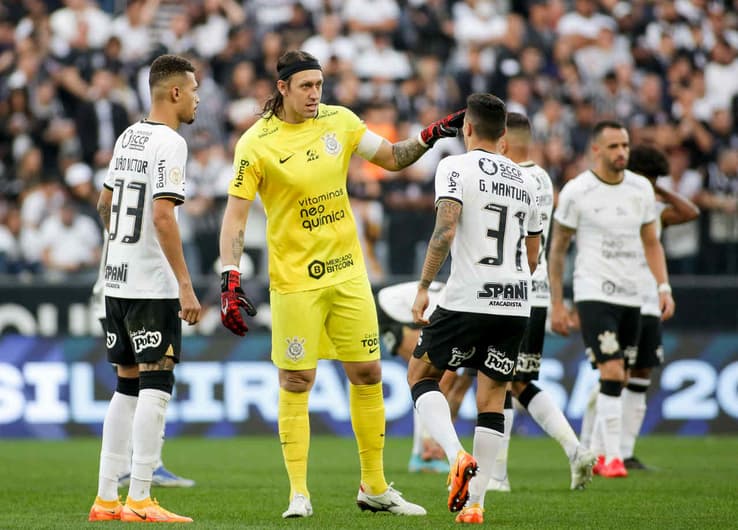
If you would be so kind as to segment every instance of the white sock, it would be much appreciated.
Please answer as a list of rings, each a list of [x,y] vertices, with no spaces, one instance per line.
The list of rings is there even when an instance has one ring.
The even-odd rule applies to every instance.
[[[636,385],[644,390],[639,392],[624,388],[622,394],[622,430],[620,447],[623,458],[628,458],[633,457],[636,440],[641,429],[647,408],[646,401],[646,390],[650,384],[650,380],[638,378],[630,378],[627,385]]]
[[[460,441],[452,423],[449,405],[444,395],[439,391],[431,391],[423,394],[416,400],[415,407],[421,420],[422,425],[430,435],[443,449],[451,466],[454,463],[458,452],[463,449]]]
[[[560,444],[564,450],[569,460],[572,460],[576,452],[579,442],[573,430],[563,414],[553,401],[547,392],[540,390],[530,401],[527,409],[531,416],[546,433]]]
[[[118,496],[118,478],[126,472],[130,456],[129,447],[134,415],[137,403],[137,397],[115,392],[112,397],[104,419],[102,437],[97,497],[103,500],[116,500]]]
[[[474,433],[473,454],[479,467],[477,475],[472,478],[469,484],[469,504],[478,503],[483,507],[486,490],[492,474],[493,467],[503,443],[503,433],[489,428],[477,426]]]
[[[593,441],[592,441],[596,415],[596,401],[599,394],[599,384],[595,384],[590,392],[585,410],[582,419],[580,435],[580,443],[587,448],[594,449]]]
[[[165,422],[166,409],[172,395],[160,390],[147,388],[140,391],[137,405],[133,421],[133,451],[131,471],[131,479],[128,496],[133,500],[138,501],[149,498],[153,472],[160,458]]]
[[[596,409],[597,413],[597,421],[601,423],[599,427],[603,436],[605,452],[606,462],[610,462],[613,458],[621,458],[620,447],[620,442],[622,427],[622,402],[620,396],[616,397],[600,393],[597,399]]]
[[[424,431],[422,423],[417,410],[413,409],[413,436],[412,455],[422,455],[423,451],[423,439]]]
[[[514,418],[514,409],[511,408],[503,410],[504,418],[504,431],[501,445],[494,463],[491,474],[491,478],[501,482],[507,478],[507,465],[510,439],[511,435]]]

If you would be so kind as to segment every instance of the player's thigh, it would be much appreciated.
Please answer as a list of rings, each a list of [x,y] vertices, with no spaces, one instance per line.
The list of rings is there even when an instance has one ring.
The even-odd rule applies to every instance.
[[[358,277],[331,287],[330,305],[326,322],[326,334],[331,343],[335,348],[335,358],[343,362],[360,362],[375,361],[380,358],[380,351],[378,327],[374,297],[367,277]]]
[[[327,315],[327,288],[289,293],[270,292],[270,299],[272,322],[272,340],[271,359],[278,368],[286,370],[308,370],[316,368],[318,359],[325,356],[324,350],[331,347],[325,341],[325,323]]]
[[[637,357],[642,325],[642,317],[639,307],[622,307],[620,312],[618,338],[625,359],[628,365],[634,363]]]
[[[176,363],[180,361],[182,337],[182,322],[178,314],[180,310],[180,304],[178,299],[136,299],[130,301],[125,318],[125,323],[130,343],[137,363],[154,363],[166,356]]]
[[[638,344],[637,353],[634,360],[629,364],[629,368],[653,368],[661,365],[663,361],[662,328],[661,321],[659,317],[651,315],[641,315],[641,326]]]
[[[579,317],[582,336],[590,362],[595,366],[616,359],[621,359],[625,356],[619,340],[619,334],[622,306],[596,301],[581,301],[576,304]]]
[[[516,381],[527,382],[537,380],[539,376],[545,333],[545,328],[547,311],[547,307],[531,307],[531,314],[522,339],[513,380]]]
[[[106,318],[104,327],[106,342],[107,360],[111,363],[123,366],[129,366],[137,364],[131,343],[129,339],[125,323],[125,315],[127,311],[129,300],[119,298],[105,297]]]
[[[512,381],[521,343],[529,321],[528,317],[500,315],[490,315],[488,324],[480,328],[480,337],[477,347],[479,360],[476,367],[480,373],[499,383]]]

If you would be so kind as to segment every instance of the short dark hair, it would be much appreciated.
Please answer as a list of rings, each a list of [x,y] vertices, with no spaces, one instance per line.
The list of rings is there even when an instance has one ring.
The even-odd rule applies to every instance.
[[[467,99],[466,104],[466,117],[472,124],[477,135],[484,139],[493,140],[497,140],[504,134],[506,125],[506,107],[504,102],[500,99],[492,94],[484,93],[471,94]]]
[[[508,130],[511,131],[521,132],[529,135],[531,132],[531,127],[529,119],[524,115],[520,113],[514,112],[508,112],[507,115],[506,122]]]
[[[602,133],[606,129],[627,129],[621,122],[614,120],[603,120],[595,124],[593,129],[592,138],[597,139]]]
[[[652,179],[669,174],[669,164],[668,160],[663,152],[655,147],[644,145],[638,145],[631,148],[628,164],[628,169],[638,174]]]
[[[187,72],[195,73],[195,68],[190,61],[180,56],[168,54],[158,56],[151,64],[149,75],[149,86],[151,88],[173,76],[185,74]]]

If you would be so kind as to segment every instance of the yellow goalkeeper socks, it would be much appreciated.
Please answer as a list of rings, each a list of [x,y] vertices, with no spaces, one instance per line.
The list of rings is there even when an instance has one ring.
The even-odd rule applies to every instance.
[[[352,425],[357,441],[359,452],[361,471],[361,479],[369,495],[377,495],[383,493],[387,488],[383,470],[383,453],[385,438],[385,411],[382,386],[381,382],[370,385],[356,385],[350,384],[350,408]]]
[[[302,494],[309,498],[307,486],[307,469],[310,434],[310,429],[308,411],[308,392],[296,393],[287,391],[280,388],[279,396],[278,419],[279,436],[282,447],[283,456],[290,483],[290,500],[296,494]]]

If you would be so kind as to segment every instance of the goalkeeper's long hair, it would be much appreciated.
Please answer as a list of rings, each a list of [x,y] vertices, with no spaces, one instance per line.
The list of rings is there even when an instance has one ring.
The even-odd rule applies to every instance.
[[[317,64],[317,59],[311,54],[307,52],[299,50],[292,50],[286,52],[279,57],[276,68],[278,72],[288,66],[299,62],[308,61],[315,61]],[[263,106],[260,116],[266,119],[279,115],[283,110],[284,107],[283,96],[276,87],[271,96],[266,101]],[[284,80],[288,85],[291,81],[292,75]]]

